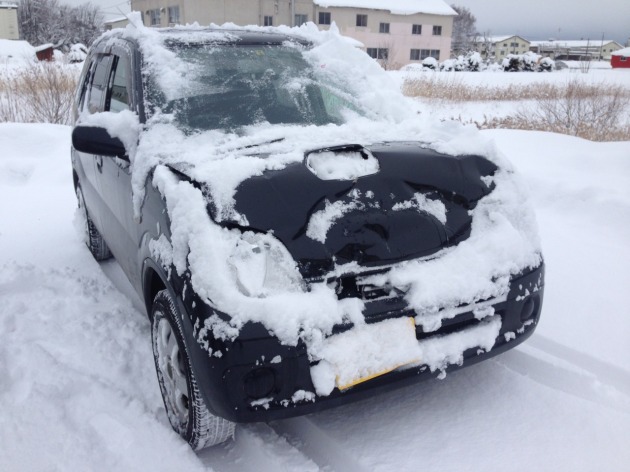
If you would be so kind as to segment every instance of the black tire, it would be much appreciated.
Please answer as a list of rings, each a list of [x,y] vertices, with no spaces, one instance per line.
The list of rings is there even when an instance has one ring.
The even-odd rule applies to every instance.
[[[100,261],[113,257],[107,245],[91,219],[86,207],[81,188],[78,184],[76,188],[76,193],[79,209],[82,213],[83,224],[85,232],[85,243],[95,259]]]
[[[195,450],[199,450],[222,443],[234,436],[235,424],[211,413],[200,393],[193,374],[181,324],[181,319],[175,304],[167,290],[161,290],[155,297],[152,309],[152,345],[158,381],[167,415],[174,430]]]

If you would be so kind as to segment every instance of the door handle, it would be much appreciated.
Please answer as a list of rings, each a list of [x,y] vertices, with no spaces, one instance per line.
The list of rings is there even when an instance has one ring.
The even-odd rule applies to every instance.
[[[103,161],[103,157],[99,155],[100,156],[96,156],[96,166],[99,173],[102,173]]]

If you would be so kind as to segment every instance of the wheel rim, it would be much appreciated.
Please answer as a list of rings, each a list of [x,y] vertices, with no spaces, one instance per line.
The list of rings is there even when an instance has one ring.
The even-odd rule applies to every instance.
[[[157,362],[163,382],[165,402],[167,405],[167,412],[171,421],[174,426],[181,427],[187,424],[189,412],[189,398],[188,385],[186,375],[186,367],[184,363],[184,358],[180,350],[174,333],[170,323],[166,318],[161,318],[158,323],[156,340],[157,354]]]

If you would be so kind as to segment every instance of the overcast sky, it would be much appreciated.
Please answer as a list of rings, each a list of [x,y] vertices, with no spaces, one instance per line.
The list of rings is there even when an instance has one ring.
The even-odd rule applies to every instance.
[[[529,40],[536,40],[553,38],[569,40],[574,39],[585,39],[600,40],[603,32],[606,39],[612,39],[624,45],[630,36],[630,0],[453,0],[448,3],[468,7],[477,19],[477,29],[481,32],[490,31],[492,35],[517,34]]]
[[[490,31],[491,35],[516,34],[530,40],[555,38],[562,39],[585,39],[600,40],[603,32],[606,39],[612,39],[624,44],[630,36],[630,0],[445,0],[450,4],[468,7],[476,17],[478,30],[482,32]],[[92,0],[94,4],[99,5],[107,15],[108,19],[120,16],[119,9],[125,12],[129,11],[129,1],[119,0]],[[86,0],[61,0],[72,5],[84,3]],[[387,5],[387,0],[382,1]]]

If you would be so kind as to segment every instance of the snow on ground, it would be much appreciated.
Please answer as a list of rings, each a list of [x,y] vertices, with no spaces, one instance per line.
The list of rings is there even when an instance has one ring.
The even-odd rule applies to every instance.
[[[532,338],[514,350],[489,361],[449,375],[442,381],[423,382],[361,402],[292,420],[238,427],[236,441],[196,455],[170,430],[159,395],[151,353],[148,321],[116,262],[97,264],[82,244],[73,223],[75,203],[71,180],[69,128],[54,125],[0,124],[0,438],[0,471],[77,470],[103,471],[120,470],[402,470],[453,471],[474,470],[625,471],[630,463],[630,348],[630,309],[624,297],[630,282],[630,143],[596,143],[542,132],[486,131],[526,178],[536,207],[547,265],[546,297],[540,325]]]

